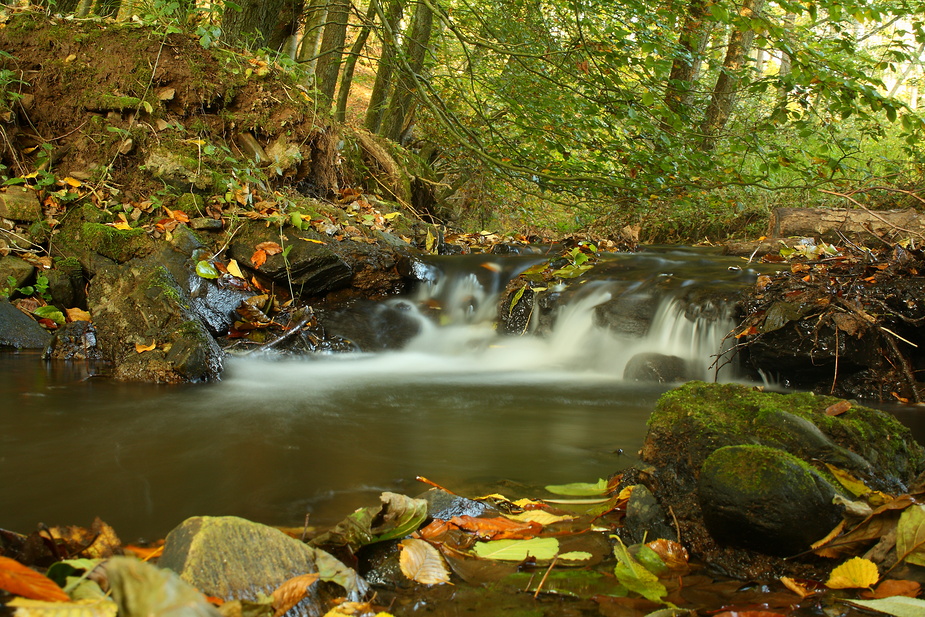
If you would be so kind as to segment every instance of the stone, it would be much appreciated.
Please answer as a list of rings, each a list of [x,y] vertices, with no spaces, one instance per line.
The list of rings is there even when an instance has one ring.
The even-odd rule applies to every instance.
[[[449,520],[457,516],[465,516],[478,517],[495,512],[492,508],[484,503],[453,494],[437,488],[432,488],[418,497],[428,502],[428,517],[434,519]]]
[[[43,353],[43,359],[66,360],[103,360],[103,354],[97,344],[96,330],[91,322],[83,321],[73,321],[56,330],[50,343]]]
[[[627,504],[626,515],[622,532],[629,543],[640,543],[660,539],[677,540],[677,532],[666,523],[666,514],[650,490],[642,484],[633,485],[632,493]]]
[[[315,554],[312,548],[276,529],[233,516],[211,517],[197,516],[186,520],[168,534],[158,566],[175,571],[184,580],[206,594],[228,600],[238,599],[254,601],[262,594],[270,595],[281,583],[295,576],[316,572]],[[301,611],[308,614],[322,614],[317,590],[318,586],[314,585],[304,603],[313,604],[318,610]]]
[[[164,147],[156,147],[149,152],[144,164],[144,169],[156,179],[178,188],[187,189],[193,188],[201,190],[209,188],[213,183],[213,174],[196,157],[185,156],[177,152],[173,152]]]
[[[0,217],[17,221],[25,221],[32,222],[41,220],[43,216],[40,203],[35,191],[26,187],[18,186],[9,186],[4,191],[0,191]]]
[[[103,267],[91,281],[88,305],[98,332],[98,340],[105,357],[114,364],[113,377],[120,380],[165,383],[197,382],[218,379],[223,367],[223,353],[193,309],[190,298],[155,255],[143,260],[134,260],[125,264]]]
[[[680,357],[661,354],[652,352],[636,354],[628,362],[624,370],[623,379],[627,381],[666,383],[675,383],[682,382],[692,377],[692,372],[688,362]]]
[[[0,347],[13,347],[19,349],[44,349],[52,339],[51,334],[31,318],[15,307],[6,299],[0,297]]]
[[[812,543],[825,537],[841,520],[842,508],[832,503],[837,489],[814,469],[797,457],[779,449],[752,445],[722,447],[708,457],[701,469],[698,487],[698,496],[707,528],[718,542],[786,557],[807,551]]]
[[[8,290],[13,292],[16,288],[22,287],[33,275],[36,268],[21,258],[11,255],[0,257],[0,289],[7,289],[9,286],[13,288]]]

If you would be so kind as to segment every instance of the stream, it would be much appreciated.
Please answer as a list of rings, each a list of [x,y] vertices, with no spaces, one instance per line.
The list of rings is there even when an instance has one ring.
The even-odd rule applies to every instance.
[[[727,317],[687,317],[677,298],[694,288],[727,289],[750,285],[756,275],[741,258],[722,257],[705,249],[653,248],[639,254],[610,256],[586,279],[571,284],[582,287],[563,308],[550,335],[499,336],[494,325],[498,296],[509,278],[538,260],[536,256],[441,258],[430,264],[428,279],[413,295],[388,302],[420,325],[417,333],[402,350],[289,358],[271,356],[231,358],[220,383],[172,387],[115,382],[95,376],[85,364],[44,363],[37,353],[0,352],[0,528],[28,533],[38,524],[87,526],[99,515],[127,542],[161,537],[190,515],[236,515],[267,524],[291,526],[333,524],[357,507],[376,504],[382,490],[415,495],[429,488],[414,479],[419,475],[466,496],[495,491],[540,492],[543,485],[597,480],[635,462],[654,402],[671,384],[623,381],[624,366],[635,353],[657,352],[688,359],[704,379],[711,379],[713,357],[733,324]],[[616,313],[643,300],[652,308],[645,333],[621,334],[600,326],[602,313]],[[731,365],[719,373],[722,380],[740,379]]]

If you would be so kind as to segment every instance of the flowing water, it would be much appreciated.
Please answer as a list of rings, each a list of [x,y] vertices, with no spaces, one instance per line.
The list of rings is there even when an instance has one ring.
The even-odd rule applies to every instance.
[[[96,515],[113,525],[123,540],[160,537],[188,516],[232,514],[271,524],[301,526],[307,513],[316,525],[335,522],[358,506],[376,504],[381,490],[415,494],[429,488],[414,480],[419,475],[459,492],[485,490],[500,479],[524,492],[551,483],[596,481],[633,462],[645,435],[645,422],[658,396],[671,385],[627,382],[622,377],[627,360],[637,353],[656,352],[689,359],[703,379],[713,376],[708,368],[732,324],[727,318],[699,316],[676,298],[694,288],[724,289],[748,284],[754,277],[741,259],[725,258],[700,251],[662,250],[608,258],[568,301],[549,336],[500,337],[493,324],[499,294],[510,277],[537,260],[533,257],[446,258],[427,268],[429,281],[413,295],[390,303],[421,324],[419,332],[402,350],[295,358],[263,357],[232,358],[220,383],[175,387],[117,383],[95,377],[85,365],[46,364],[34,353],[0,353],[0,527],[26,533],[42,523],[88,525]],[[618,312],[642,302],[654,308],[645,333],[617,334],[599,325],[602,306]],[[736,378],[728,367],[720,378]]]

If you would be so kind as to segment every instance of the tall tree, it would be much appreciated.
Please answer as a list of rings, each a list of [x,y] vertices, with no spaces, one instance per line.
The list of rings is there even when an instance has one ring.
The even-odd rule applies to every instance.
[[[354,73],[356,65],[363,51],[379,10],[379,0],[371,0],[361,29],[356,38],[344,63],[339,85],[334,117],[336,121],[344,122],[346,115],[346,110]]]
[[[346,34],[350,9],[350,0],[330,0],[327,13],[327,20],[323,31],[321,43],[315,69],[316,87],[322,107],[329,110],[333,102],[346,41]]]
[[[429,0],[418,0],[411,25],[405,36],[401,51],[401,71],[387,103],[383,123],[379,130],[380,134],[392,140],[399,141],[402,135],[409,127],[413,120],[417,83],[424,66],[433,28],[434,14]]]
[[[365,126],[370,132],[379,133],[386,102],[390,93],[395,69],[397,49],[397,33],[399,24],[402,18],[404,7],[404,0],[387,0],[384,9],[380,9],[380,21],[382,26],[380,40],[382,48],[375,79],[368,106],[365,121]]]
[[[297,31],[305,0],[237,0],[234,6],[225,4],[221,25],[224,41],[238,45],[249,45],[279,50],[285,46],[289,37]]]
[[[297,62],[308,63],[308,73],[314,74],[321,35],[327,15],[328,5],[328,0],[311,0],[306,10],[306,15],[303,26],[303,33],[296,56]]]

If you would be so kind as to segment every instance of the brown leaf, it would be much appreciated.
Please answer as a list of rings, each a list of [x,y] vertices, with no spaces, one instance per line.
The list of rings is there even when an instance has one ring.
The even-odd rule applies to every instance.
[[[658,539],[648,543],[646,545],[656,553],[670,570],[681,570],[687,568],[689,556],[685,547],[677,542],[665,539]]]
[[[844,413],[852,408],[852,402],[844,400],[829,406],[825,410],[825,414],[831,416],[836,416],[840,415]]]
[[[0,588],[15,595],[37,600],[64,602],[69,602],[70,598],[58,585],[48,578],[10,558],[0,556]]]
[[[284,250],[279,244],[275,242],[267,241],[268,242],[263,242],[256,245],[254,249],[265,251],[267,255],[275,255],[280,253]]]
[[[267,256],[267,252],[262,249],[257,249],[253,254],[251,258],[252,265],[254,263],[255,268],[259,268],[266,262]]]
[[[308,573],[291,578],[280,585],[272,594],[272,607],[274,610],[274,617],[280,617],[305,598],[308,594],[310,588],[321,576],[317,573]]]
[[[400,544],[402,550],[399,559],[399,564],[402,572],[410,579],[421,584],[430,585],[437,585],[449,583],[450,573],[445,561],[439,551],[426,541],[412,538],[403,540]]]
[[[481,518],[469,516],[458,516],[452,518],[449,522],[464,530],[474,533],[481,538],[490,539],[513,539],[532,538],[543,529],[541,524],[533,522],[522,522],[514,521],[504,517],[486,518]]]
[[[921,590],[921,586],[918,582],[907,580],[888,579],[883,581],[872,591],[866,590],[861,593],[861,596],[866,599],[879,599],[896,596],[917,597]]]

